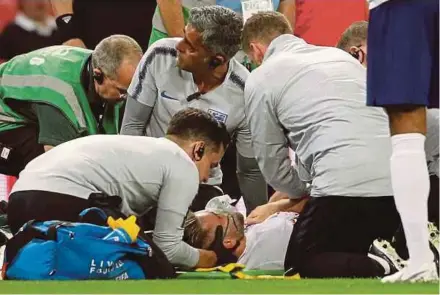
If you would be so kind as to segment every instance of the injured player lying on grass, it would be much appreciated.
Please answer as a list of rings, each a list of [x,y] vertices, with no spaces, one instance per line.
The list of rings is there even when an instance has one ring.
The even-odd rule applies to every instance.
[[[217,206],[213,208],[208,205],[206,209],[194,213],[189,212],[184,224],[185,230],[184,241],[196,248],[210,249],[221,244],[230,252],[230,262],[237,262],[246,266],[246,270],[283,270],[285,255],[294,226],[306,201],[291,208],[291,212],[279,212],[270,216],[261,223],[246,226],[244,216],[233,206]],[[385,240],[375,240],[370,248],[368,256],[374,259],[383,267],[386,274],[395,273],[407,264],[396,252],[389,242]],[[438,248],[438,230],[430,223],[430,230],[432,234],[431,242]],[[222,196],[223,200],[228,196]]]

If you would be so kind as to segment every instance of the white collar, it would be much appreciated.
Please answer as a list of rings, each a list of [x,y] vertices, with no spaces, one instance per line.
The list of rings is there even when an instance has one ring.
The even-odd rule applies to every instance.
[[[43,25],[34,21],[24,14],[24,13],[20,12],[16,15],[14,22],[15,20],[15,24],[25,30],[30,32],[34,31],[38,34],[44,36],[50,36],[55,29],[57,28],[55,20],[53,17],[48,17],[45,25]]]
[[[263,61],[267,60],[269,58],[273,55],[279,52],[282,52],[286,50],[286,47],[289,47],[290,50],[298,48],[307,44],[304,40],[291,34],[283,34],[272,40],[268,47],[264,56]]]

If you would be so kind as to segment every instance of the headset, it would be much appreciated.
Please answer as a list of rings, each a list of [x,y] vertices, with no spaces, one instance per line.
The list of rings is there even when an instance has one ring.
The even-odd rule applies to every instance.
[[[92,62],[89,62],[89,72],[92,76],[95,81],[100,85],[103,83],[104,79],[104,74],[100,68],[98,68],[99,70],[99,72],[95,72],[93,68]]]
[[[365,53],[360,47],[356,47],[359,49],[357,51],[353,52],[349,52],[350,55],[356,59],[362,64],[364,62],[365,58]],[[362,56],[360,55],[362,52]]]
[[[209,62],[208,64],[211,69],[214,69],[221,65],[223,63],[221,59],[217,57],[212,57]]]
[[[357,52],[350,52],[350,55],[356,59],[358,60],[359,58],[359,51],[355,51]]]
[[[199,161],[201,160],[203,156],[205,151],[205,147],[203,145],[197,150],[196,151],[194,147],[194,152],[195,156],[199,157],[198,158],[198,159],[195,160]]]
[[[104,74],[101,72],[97,72],[99,73],[94,72],[93,75],[93,77],[98,84],[101,85],[103,83],[104,79]]]

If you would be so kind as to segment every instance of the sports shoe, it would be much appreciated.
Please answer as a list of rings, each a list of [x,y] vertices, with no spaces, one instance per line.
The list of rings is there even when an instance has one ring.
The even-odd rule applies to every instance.
[[[388,264],[389,268],[388,270],[386,266],[384,266],[385,274],[392,274],[397,272],[406,266],[406,261],[402,259],[391,245],[387,240],[380,239],[376,239],[373,243],[370,248],[369,253],[373,255],[383,259]]]
[[[438,281],[439,278],[435,262],[426,263],[416,269],[412,269],[407,266],[402,269],[396,273],[385,277],[381,281],[384,283],[407,282],[429,282]]]
[[[11,239],[13,235],[12,234],[9,229],[10,228],[4,227],[0,227],[0,246],[2,246],[6,244],[9,239]]]
[[[437,269],[438,274],[439,272],[439,259],[440,253],[439,244],[439,231],[437,227],[433,223],[429,222],[428,225],[429,237],[430,247],[434,255],[434,259]]]

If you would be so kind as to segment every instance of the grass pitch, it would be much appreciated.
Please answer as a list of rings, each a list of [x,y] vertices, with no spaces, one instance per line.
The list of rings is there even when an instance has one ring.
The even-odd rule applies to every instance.
[[[0,293],[5,294],[101,294],[197,294],[291,294],[304,294],[439,294],[439,285],[434,283],[415,283],[383,284],[379,280],[365,279],[324,279],[320,280],[304,279],[292,281],[274,280],[237,280],[213,279],[199,280],[188,279],[182,280],[130,281],[58,281],[54,282],[18,281],[0,281]]]

